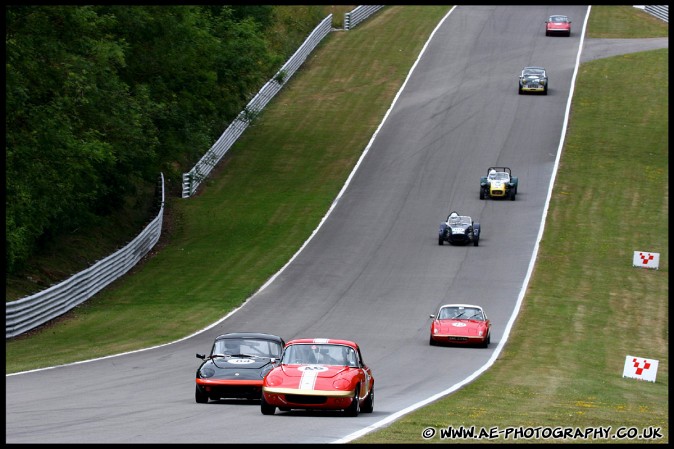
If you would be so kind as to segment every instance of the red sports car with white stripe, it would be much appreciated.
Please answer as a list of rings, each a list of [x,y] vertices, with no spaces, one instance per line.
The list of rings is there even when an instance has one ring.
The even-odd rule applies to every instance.
[[[430,327],[430,337],[429,341],[430,345],[446,344],[475,345],[483,347],[487,347],[490,343],[490,333],[491,323],[482,307],[476,305],[464,304],[447,304],[441,306],[436,314],[430,316],[433,320]]]
[[[290,340],[285,346],[280,364],[265,376],[262,389],[261,412],[265,415],[273,415],[277,407],[282,411],[289,411],[293,409],[318,410],[343,410],[347,416],[357,416],[360,412],[372,413],[374,404],[374,380],[371,369],[364,363],[359,346],[352,341],[336,339],[315,338]]]

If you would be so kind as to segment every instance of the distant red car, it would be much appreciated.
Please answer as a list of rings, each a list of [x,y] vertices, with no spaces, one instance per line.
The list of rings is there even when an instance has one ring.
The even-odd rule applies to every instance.
[[[570,36],[571,32],[571,20],[567,16],[563,15],[552,15],[545,21],[546,27],[546,36],[559,35]]]
[[[372,413],[374,404],[374,380],[371,369],[364,363],[359,346],[354,342],[346,340],[317,338],[315,339],[298,339],[290,341],[285,346],[280,364],[265,376],[262,388],[261,411],[263,415],[273,415],[277,407],[282,411],[289,411],[293,409],[320,410],[343,410],[347,416],[357,416],[360,412]]]
[[[490,343],[490,332],[491,324],[482,307],[476,305],[462,304],[447,304],[441,306],[436,315],[429,315],[433,319],[430,329],[430,345],[447,344],[472,345],[480,346],[486,348]]]

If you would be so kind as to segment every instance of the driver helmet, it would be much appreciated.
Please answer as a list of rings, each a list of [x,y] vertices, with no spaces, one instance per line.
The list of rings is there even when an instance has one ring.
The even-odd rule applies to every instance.
[[[453,212],[450,214],[450,218],[457,218],[459,216],[457,212]]]
[[[490,177],[494,177],[496,175],[496,171],[493,169],[489,171],[489,175]]]

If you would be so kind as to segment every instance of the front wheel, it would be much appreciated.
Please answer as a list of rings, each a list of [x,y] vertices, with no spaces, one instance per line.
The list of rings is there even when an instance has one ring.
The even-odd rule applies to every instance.
[[[364,402],[363,407],[361,411],[365,413],[372,413],[374,408],[374,385],[373,385],[365,401]]]
[[[444,240],[442,236],[439,236],[438,241],[438,243],[441,247],[444,243]]]
[[[275,413],[276,407],[270,404],[265,400],[264,395],[262,395],[261,400],[261,413],[264,415],[272,415]]]
[[[483,189],[480,190],[479,198],[480,200],[484,200],[485,198],[485,193]]]
[[[479,242],[479,239],[475,239],[474,242],[473,241],[475,247],[477,247]]]
[[[200,390],[197,386],[195,389],[195,397],[196,403],[208,403],[209,399],[208,394],[200,391]]]
[[[355,417],[359,415],[360,409],[359,392],[358,388],[356,388],[352,402],[346,410],[345,408],[345,415],[351,417]]]
[[[490,332],[487,337],[483,343],[482,346],[483,348],[487,348],[489,346],[490,342]]]

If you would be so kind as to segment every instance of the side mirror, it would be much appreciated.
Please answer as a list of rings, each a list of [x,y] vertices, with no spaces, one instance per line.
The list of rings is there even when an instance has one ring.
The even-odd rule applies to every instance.
[[[203,354],[201,354],[197,353],[196,355],[196,359],[197,358],[204,360],[205,359],[205,355]]]

